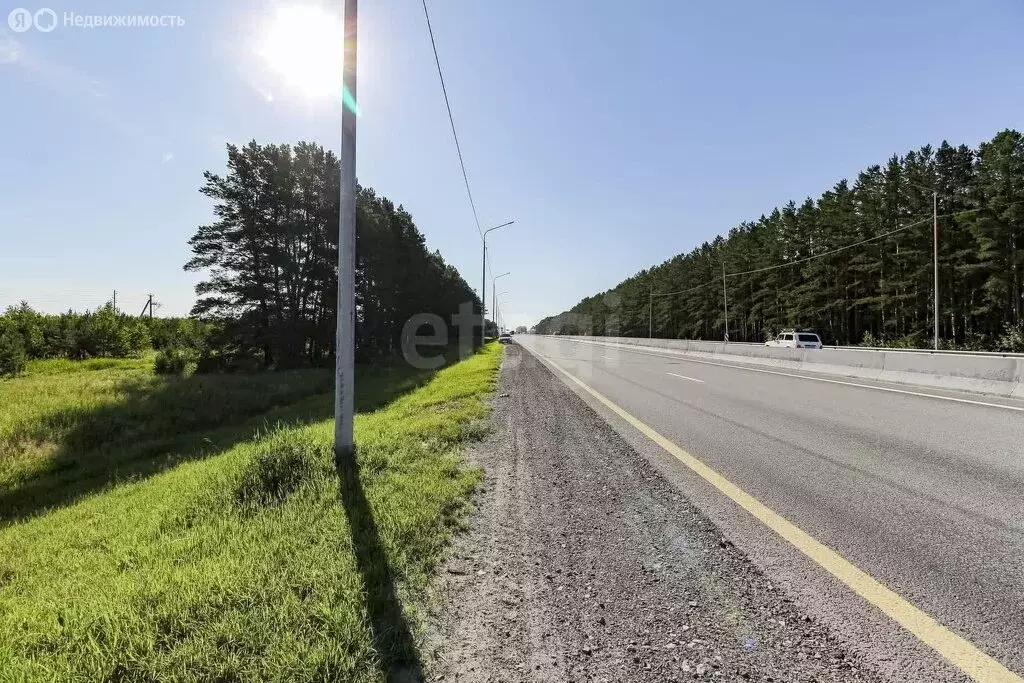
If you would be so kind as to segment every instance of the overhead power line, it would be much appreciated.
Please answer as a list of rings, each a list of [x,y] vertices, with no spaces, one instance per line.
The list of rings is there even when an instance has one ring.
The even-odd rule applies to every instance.
[[[782,264],[742,272],[726,273],[725,277],[732,277],[759,273],[800,264],[811,260],[828,256],[874,241],[890,236],[932,221],[933,217],[929,217],[854,243],[825,252]],[[991,207],[980,207],[972,209],[968,209],[946,214],[940,214],[937,218],[951,218],[956,216],[979,212]],[[1007,207],[1024,202],[1016,202],[1005,205]]]
[[[715,284],[718,280],[713,280],[700,285],[695,286],[687,289],[670,292],[660,293],[652,293],[651,296],[656,297],[677,295],[678,294],[682,294],[697,290],[707,286],[711,284]]]
[[[422,4],[425,16],[439,78],[458,156],[467,194],[472,211],[478,235],[483,239],[483,234],[478,217],[463,157],[451,108],[439,59],[426,1],[422,0]]]
[[[932,217],[927,218],[857,242],[825,252],[784,263],[748,271],[730,273],[726,273],[724,277],[732,277],[760,273],[800,264],[812,260],[828,256],[874,241],[899,233],[909,229],[932,221]]]
[[[761,273],[789,267],[810,261],[815,259],[833,255],[861,245],[882,239],[932,221],[934,217],[930,217],[908,224],[863,240],[828,251],[781,264],[740,272],[725,273],[724,277],[734,277]],[[719,277],[699,285],[678,291],[659,293],[651,293],[650,297],[662,297],[688,293],[721,282]],[[985,210],[991,207],[980,207],[941,215],[938,218],[949,218]],[[1004,205],[1002,208],[1024,203],[1020,201]]]

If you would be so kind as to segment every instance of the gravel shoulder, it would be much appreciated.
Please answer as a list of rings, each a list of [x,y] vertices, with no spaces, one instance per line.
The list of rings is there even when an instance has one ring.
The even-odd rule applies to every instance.
[[[493,418],[494,431],[472,455],[485,474],[469,532],[459,539],[438,585],[428,642],[429,680],[484,681],[668,681],[697,679],[755,681],[875,681],[880,679],[802,610],[717,531],[712,523],[590,408],[531,354],[514,344],[507,347]]]

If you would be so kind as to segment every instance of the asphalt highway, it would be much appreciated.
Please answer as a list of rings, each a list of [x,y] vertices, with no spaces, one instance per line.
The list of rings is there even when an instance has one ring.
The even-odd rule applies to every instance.
[[[914,393],[884,391],[889,385],[862,381],[821,381],[799,373],[772,373],[658,352],[584,344],[551,337],[520,335],[515,342],[564,373],[560,375],[719,527],[723,534],[884,673],[896,680],[968,680],[963,664],[982,652],[1008,671],[1009,679],[986,674],[991,680],[1012,680],[1024,673],[1024,411],[1024,403],[1004,400],[990,406],[978,395],[913,389]],[[594,391],[735,485],[976,649],[950,659],[839,580],[742,507],[594,396]],[[589,394],[564,372],[593,390]]]

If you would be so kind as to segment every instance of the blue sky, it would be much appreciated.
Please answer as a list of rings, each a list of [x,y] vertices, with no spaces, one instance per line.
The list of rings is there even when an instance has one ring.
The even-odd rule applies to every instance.
[[[506,322],[528,324],[792,199],[799,200],[890,156],[942,138],[974,145],[1004,128],[1024,126],[1024,5],[1015,0],[825,3],[819,1],[723,2],[556,0],[431,0],[434,29],[479,214],[484,227],[515,218],[516,225],[491,234],[492,264],[504,277]],[[302,99],[283,89],[254,52],[255,35],[281,3],[189,0],[138,2],[102,0],[47,3],[59,14],[176,14],[186,21],[182,28],[88,28],[60,27],[49,33],[8,31],[2,17],[25,0],[0,9],[0,307],[24,299],[42,310],[96,307],[118,289],[119,305],[139,311],[151,291],[168,315],[188,312],[197,276],[182,271],[192,232],[211,217],[211,204],[197,192],[203,170],[223,170],[225,141],[293,142],[304,138],[338,149],[340,108],[330,101]],[[358,179],[407,207],[428,240],[478,288],[480,244],[465,194],[419,0],[363,0],[360,15]]]

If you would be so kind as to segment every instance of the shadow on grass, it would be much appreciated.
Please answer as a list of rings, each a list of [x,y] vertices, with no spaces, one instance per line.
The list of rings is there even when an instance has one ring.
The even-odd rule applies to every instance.
[[[396,591],[394,577],[360,478],[358,455],[334,459],[339,480],[340,501],[349,523],[356,563],[366,592],[366,604],[372,639],[389,683],[417,683],[423,680],[423,671],[412,633]]]
[[[139,377],[119,383],[119,401],[97,407],[70,406],[43,417],[32,436],[39,441],[54,442],[54,450],[40,457],[45,461],[21,482],[0,491],[0,525],[69,504],[109,486],[145,478],[185,462],[214,455],[253,437],[256,431],[279,423],[301,425],[333,418],[333,372],[321,369],[238,375],[201,375],[184,378]],[[430,381],[436,371],[415,369],[399,360],[356,367],[356,412],[371,412]]]
[[[366,593],[366,607],[373,645],[388,683],[420,683],[425,680],[422,661],[412,631],[396,589],[396,580],[371,507],[367,499],[361,475],[359,450],[357,446],[354,454],[335,458],[335,467],[339,481],[339,497],[349,525],[356,565]],[[435,373],[423,372],[410,379],[419,386],[429,381]],[[449,348],[449,358],[454,362],[461,360]]]

